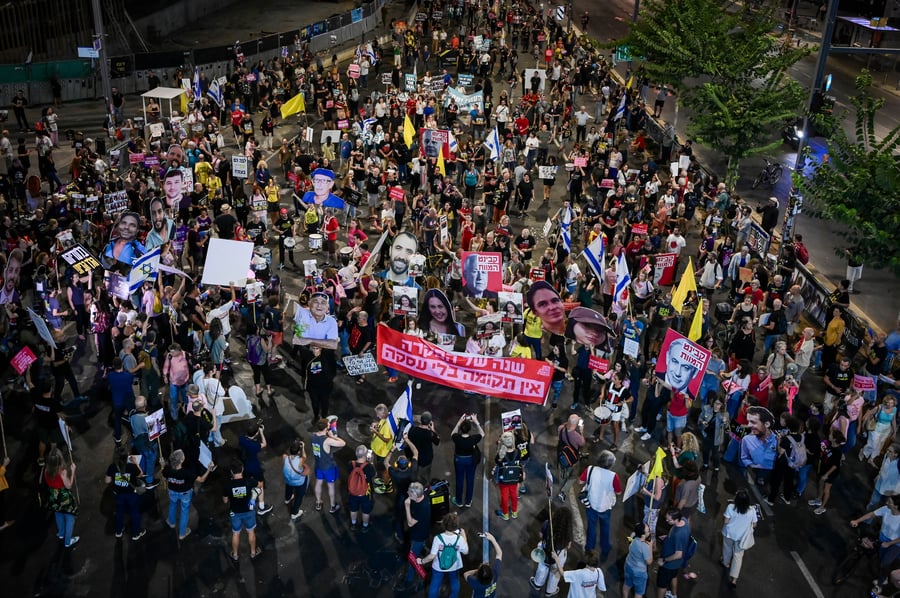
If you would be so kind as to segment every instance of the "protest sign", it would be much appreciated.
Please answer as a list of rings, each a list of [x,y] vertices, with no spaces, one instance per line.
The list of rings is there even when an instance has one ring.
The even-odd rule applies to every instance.
[[[58,348],[44,319],[36,313],[28,306],[26,310],[40,337],[54,349]]]
[[[656,365],[655,372],[676,392],[689,393],[692,397],[696,397],[711,356],[710,351],[691,341],[674,330],[669,328],[660,351],[660,357]]]
[[[404,91],[416,92],[417,83],[415,74],[411,73],[405,73],[404,76]]]
[[[416,316],[418,312],[417,308],[418,302],[418,289],[414,287],[404,286],[393,286],[392,305],[393,312],[395,316]]]
[[[633,224],[631,231],[633,235],[646,235],[648,232],[648,224],[644,223],[645,224]]]
[[[381,83],[385,85],[391,85],[392,81],[392,73],[388,72],[384,73],[382,73],[381,78]]]
[[[550,386],[553,370],[546,362],[520,358],[486,357],[445,351],[419,338],[395,331],[379,323],[377,334],[378,364],[393,368],[422,380],[479,394],[534,404],[544,404]]]
[[[476,338],[481,339],[489,338],[501,332],[502,315],[498,313],[492,313],[477,317],[476,323]]]
[[[586,167],[587,165],[587,158],[585,157],[575,157],[573,161],[574,165],[577,167]]]
[[[164,413],[164,409],[161,408],[145,416],[149,432],[149,439],[151,442],[167,432],[167,427]]]
[[[472,84],[474,79],[474,75],[470,74],[459,74],[458,79],[458,85],[462,87],[470,87]]]
[[[316,277],[318,274],[318,270],[317,261],[314,259],[303,260],[304,276],[307,277]]]
[[[673,284],[674,279],[677,254],[673,253],[667,253],[663,254],[657,254],[654,258],[654,277],[653,284],[659,286],[661,285],[666,286]]]
[[[523,298],[522,293],[500,291],[498,294],[498,310],[502,315],[502,321],[505,323],[521,323],[524,321],[523,314]]]
[[[546,271],[542,268],[531,268],[530,272],[529,277],[532,282],[543,281],[546,277]]]
[[[495,252],[462,252],[461,256],[462,268],[462,280],[463,294],[472,297],[497,298],[497,292],[502,289],[502,254]]]
[[[37,358],[28,346],[25,346],[14,356],[10,363],[18,374],[19,376],[23,375],[30,365],[35,362]]]
[[[99,260],[95,257],[82,245],[78,244],[61,253],[60,256],[78,275],[83,275],[101,267]]]
[[[447,91],[444,101],[445,106],[449,105],[451,100],[455,101],[458,106],[461,113],[467,113],[477,106],[482,112],[484,109],[484,94],[482,90],[468,95],[461,92],[454,88],[450,87]]]
[[[877,387],[874,377],[859,375],[854,375],[853,384],[853,388],[861,392],[867,392],[876,391]]]
[[[379,370],[378,365],[373,354],[368,352],[357,355],[348,355],[343,358],[343,363],[349,376],[356,376],[375,373]]]
[[[115,191],[104,196],[105,213],[111,216],[117,215],[125,211],[128,206],[128,197],[126,191]]]
[[[330,130],[326,129],[323,129],[320,136],[320,143],[323,144],[329,143],[332,144],[336,144],[340,142],[341,136],[341,131],[337,129]]]
[[[532,90],[532,78],[536,73],[540,79],[540,82],[538,86],[538,92],[542,94],[545,90],[546,81],[547,77],[545,69],[537,69],[531,68],[529,69],[524,69],[524,85],[526,90]]]
[[[214,285],[229,286],[233,284],[237,286],[245,286],[250,266],[254,247],[252,243],[216,238],[210,238],[209,243],[209,248],[205,262],[202,280],[203,285]]]
[[[592,355],[589,357],[588,368],[601,374],[606,373],[609,369],[609,361],[598,356]]]
[[[248,178],[248,157],[241,155],[232,155],[232,176],[236,178],[244,179]]]
[[[517,430],[522,428],[523,424],[522,419],[521,409],[510,410],[512,411],[503,412],[501,415],[502,428],[504,432]]]
[[[348,74],[349,78],[356,79],[360,78],[360,66],[356,63],[351,63],[348,68]]]
[[[550,165],[538,165],[538,178],[542,180],[555,180],[556,174],[558,167]]]

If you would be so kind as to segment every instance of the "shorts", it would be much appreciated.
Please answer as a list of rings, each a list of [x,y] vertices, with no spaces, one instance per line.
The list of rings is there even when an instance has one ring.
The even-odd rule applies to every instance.
[[[317,480],[323,480],[329,483],[333,483],[338,480],[339,475],[339,471],[336,465],[326,470],[320,470],[319,468],[315,468],[315,474]]]
[[[661,341],[663,340],[668,329],[668,326],[650,326],[648,333],[648,337],[649,341]]]
[[[254,530],[256,526],[256,513],[252,509],[251,511],[242,513],[231,513],[230,515],[232,530],[234,533],[238,533],[243,529],[250,531]]]
[[[378,206],[380,202],[380,193],[367,193],[367,200],[369,208],[374,208]]]
[[[666,416],[667,422],[667,431],[671,433],[675,433],[677,431],[683,430],[686,425],[687,421],[687,415],[681,416],[674,416],[669,413],[668,412]]]
[[[282,345],[284,336],[284,332],[270,332],[270,336],[273,347],[278,347]]]
[[[324,242],[324,248],[327,253],[334,253],[336,250],[336,240],[326,239]]]
[[[645,595],[648,579],[648,574],[646,571],[640,572],[633,572],[626,566],[624,577],[624,583],[626,587],[633,587],[636,594]]]
[[[677,577],[679,569],[673,569],[662,567],[658,568],[657,583],[657,588],[668,588],[673,580]]]
[[[348,511],[352,513],[361,511],[365,514],[369,514],[372,512],[374,505],[374,501],[368,495],[364,496],[357,496],[349,495],[348,500]]]
[[[823,482],[830,485],[833,485],[835,481],[839,478],[840,472],[841,471],[836,471],[830,475],[823,478]]]

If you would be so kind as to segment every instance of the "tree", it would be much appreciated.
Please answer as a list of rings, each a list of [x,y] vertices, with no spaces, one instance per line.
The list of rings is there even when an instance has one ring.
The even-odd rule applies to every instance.
[[[879,140],[875,134],[876,113],[884,106],[884,100],[872,96],[869,92],[872,82],[872,75],[864,69],[856,80],[857,94],[850,99],[855,111],[855,132],[850,136],[841,126],[835,126],[829,133],[829,158],[814,166],[811,177],[804,177],[802,172],[793,173],[793,181],[796,189],[803,196],[805,213],[816,218],[833,220],[847,226],[838,233],[866,264],[876,268],[886,267],[896,274],[900,275],[900,208],[900,159],[895,154],[900,146],[900,124]],[[842,256],[844,248],[836,247],[836,252]]]
[[[673,86],[682,104],[692,109],[688,130],[698,140],[727,155],[726,185],[732,189],[736,183],[741,160],[770,150],[780,144],[778,125],[798,113],[804,97],[797,83],[785,75],[785,70],[812,50],[792,47],[773,34],[775,23],[771,10],[728,12],[733,3],[723,0],[650,0],[643,8],[640,19],[632,27],[624,43],[628,44],[632,54],[646,57],[643,68],[649,80]]]

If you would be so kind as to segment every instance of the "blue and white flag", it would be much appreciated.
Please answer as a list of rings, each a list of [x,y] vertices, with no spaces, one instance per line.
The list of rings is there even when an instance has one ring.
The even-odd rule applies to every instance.
[[[501,155],[502,145],[500,141],[499,133],[496,125],[488,135],[485,141],[486,146],[490,151],[490,159],[493,161],[497,161]]]
[[[193,99],[195,103],[199,104],[200,100],[202,96],[202,89],[200,81],[199,67],[195,67],[193,79]]]
[[[561,236],[563,244],[567,252],[571,252],[571,244],[570,227],[572,219],[572,211],[571,206],[567,208],[563,208],[563,212],[560,219],[561,227]]]
[[[362,126],[363,130],[367,130],[373,125],[377,124],[378,122],[378,118],[374,117],[370,117],[372,118],[368,118],[363,121]]]
[[[629,273],[627,264],[625,258],[625,252],[621,250],[616,263],[616,282],[614,296],[614,301],[618,302],[620,299],[629,297],[627,293],[631,282],[631,278]]]
[[[455,137],[452,132],[448,130],[449,140],[449,151],[452,155],[458,153],[458,143]]]
[[[614,121],[617,121],[622,118],[625,114],[626,99],[626,95],[627,94],[623,93],[615,114],[614,117]]]
[[[600,234],[583,250],[582,255],[595,273],[601,282],[605,280],[605,267],[604,269],[605,258],[606,238],[604,234]]]
[[[142,256],[134,260],[131,271],[128,276],[129,288],[130,293],[133,294],[140,290],[143,283],[149,280],[155,282],[159,271],[160,255],[160,247],[158,246],[149,251]]]
[[[210,99],[217,105],[222,108],[224,104],[223,92],[219,83],[217,79],[213,79],[210,84],[207,94]]]
[[[388,416],[388,421],[393,433],[395,443],[399,443],[402,439],[403,434],[410,428],[413,420],[413,410],[411,400],[412,383],[410,382],[395,402]]]

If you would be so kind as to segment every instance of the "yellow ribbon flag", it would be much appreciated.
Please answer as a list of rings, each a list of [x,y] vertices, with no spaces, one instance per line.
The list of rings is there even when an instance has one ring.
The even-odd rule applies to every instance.
[[[703,308],[704,302],[702,299],[698,305],[695,313],[692,322],[688,335],[689,340],[694,341],[698,341],[702,336],[703,314]]]
[[[442,176],[446,176],[445,164],[443,156],[443,146],[441,146],[437,160],[436,164],[438,170]]]
[[[658,447],[655,454],[655,461],[648,475],[648,481],[651,481],[661,476],[663,472],[663,462],[666,457],[666,453],[662,448]]]
[[[633,86],[634,82],[634,75],[632,74],[630,78],[629,78],[627,82],[626,87],[627,90],[631,90]]]
[[[697,292],[697,288],[696,284],[694,271],[692,263],[692,258],[689,257],[689,261],[687,266],[676,289],[672,293],[672,307],[681,315],[684,303],[687,297],[689,291]]]
[[[302,93],[299,93],[282,105],[280,111],[282,119],[284,119],[294,114],[302,112],[306,112],[305,101]]]
[[[404,122],[403,135],[404,141],[408,148],[411,146],[415,137],[415,130],[411,120],[408,114],[404,117]]]

